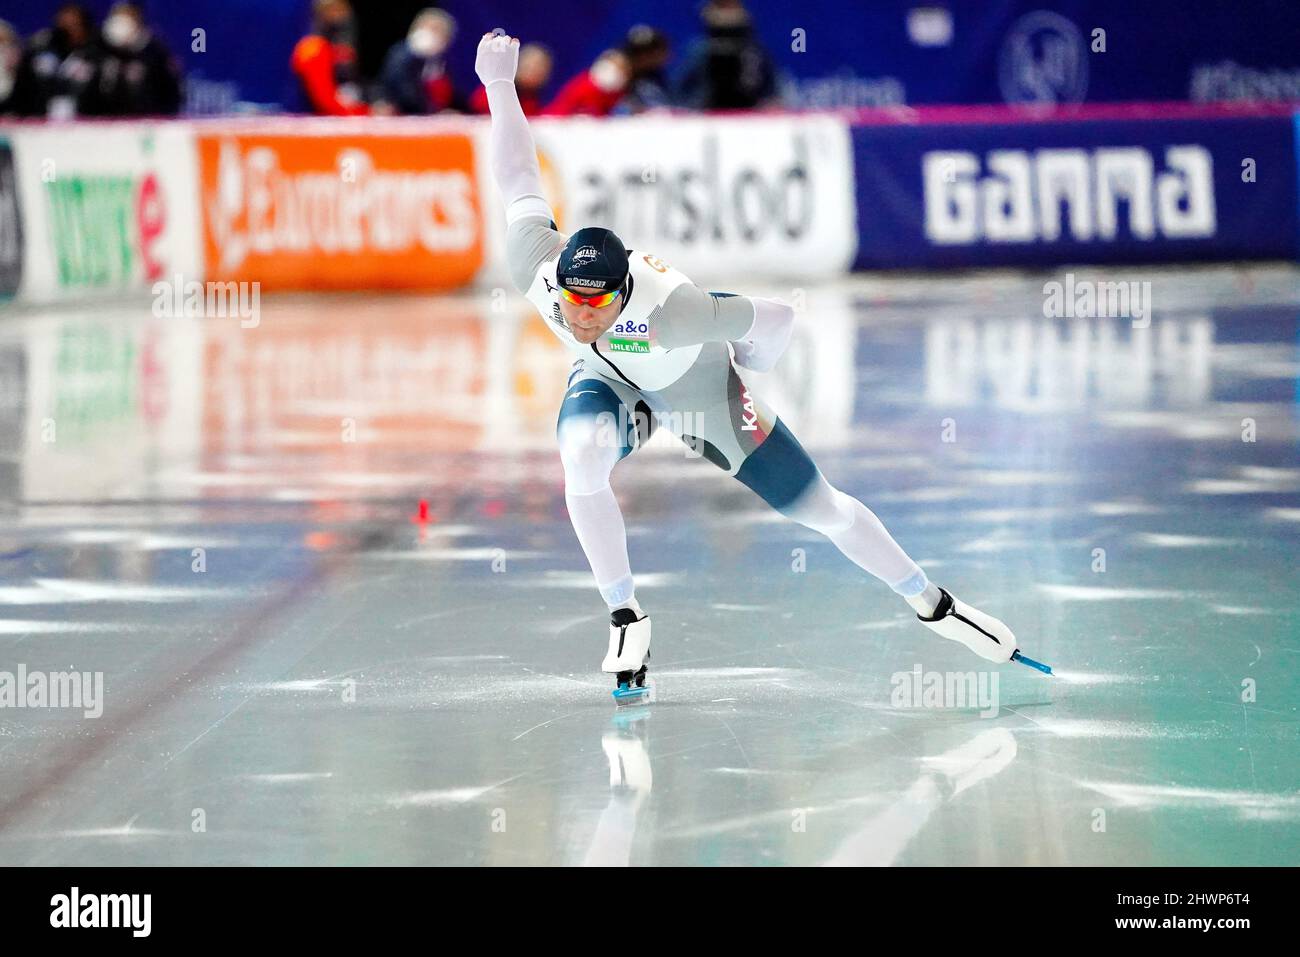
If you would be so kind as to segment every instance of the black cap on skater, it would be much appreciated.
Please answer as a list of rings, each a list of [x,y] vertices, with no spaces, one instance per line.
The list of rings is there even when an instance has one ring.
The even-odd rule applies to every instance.
[[[580,229],[573,233],[559,256],[556,272],[558,282],[576,295],[589,295],[620,289],[626,281],[629,270],[627,251],[622,241],[611,229],[593,226]]]

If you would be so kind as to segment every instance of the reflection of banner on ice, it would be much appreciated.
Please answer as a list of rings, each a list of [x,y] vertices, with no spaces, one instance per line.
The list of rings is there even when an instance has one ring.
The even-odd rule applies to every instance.
[[[1208,115],[1201,119],[1154,120],[1132,119],[946,125],[860,126],[853,129],[860,231],[857,268],[1143,262],[1294,257],[1297,231],[1297,178],[1290,118],[1283,115],[1227,118]]]
[[[209,279],[261,281],[267,288],[451,288],[473,279],[483,258],[472,140],[464,133],[440,132],[406,135],[370,134],[363,129],[352,135],[201,133],[198,138],[204,242]]]
[[[24,339],[29,388],[26,400],[22,487],[24,497],[41,501],[139,497],[159,466],[184,468],[197,448],[199,329],[193,324],[151,320],[128,325],[115,321],[69,320],[31,326]]]
[[[176,124],[125,124],[91,129],[82,126],[24,129],[15,137],[18,180],[22,206],[27,257],[22,289],[25,296],[40,298],[98,290],[147,287],[153,280],[178,273],[196,277],[199,271],[197,221],[194,217],[194,169],[188,131]]]
[[[440,304],[400,297],[343,312],[281,306],[274,321],[242,335],[214,323],[206,324],[203,363],[203,452],[217,458],[231,452],[271,448],[336,452],[340,463],[379,447],[441,452],[465,451],[479,447],[486,417],[485,327],[465,314],[463,304]],[[368,323],[367,312],[383,313]]]
[[[831,117],[715,118],[678,116],[594,122],[587,120],[544,120],[532,124],[540,148],[554,165],[564,194],[551,199],[563,205],[565,229],[597,223],[611,227],[630,245],[664,257],[693,277],[749,275],[820,277],[842,273],[852,261],[855,232],[850,144],[845,123]]]
[[[1157,320],[1148,327],[1134,328],[1131,320],[1109,318],[1064,320],[1031,319],[978,321],[963,319],[933,321],[925,329],[925,401],[932,406],[953,409],[985,403],[1026,412],[1049,412],[1082,408],[1097,403],[1115,408],[1198,407],[1209,401],[1214,323],[1206,316]]]

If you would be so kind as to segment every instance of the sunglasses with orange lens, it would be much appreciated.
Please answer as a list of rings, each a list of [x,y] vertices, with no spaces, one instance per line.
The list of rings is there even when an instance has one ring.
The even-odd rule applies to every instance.
[[[618,289],[611,292],[586,297],[578,295],[559,285],[558,289],[562,297],[571,304],[581,306],[585,305],[594,308],[603,308],[609,306],[621,294],[622,290]]]

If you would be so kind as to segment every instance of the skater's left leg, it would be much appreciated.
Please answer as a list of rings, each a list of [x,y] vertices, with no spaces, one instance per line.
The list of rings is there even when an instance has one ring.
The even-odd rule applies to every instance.
[[[938,589],[930,584],[924,572],[893,538],[878,517],[861,502],[831,485],[784,423],[778,420],[764,441],[744,461],[736,477],[776,509],[796,521],[825,535],[853,562],[907,599],[922,596],[932,589],[934,601],[919,610],[929,614],[940,599]]]
[[[1003,623],[954,599],[949,593],[929,582],[925,574],[891,536],[877,517],[862,503],[831,486],[791,432],[749,388],[732,362],[727,348],[702,349],[690,371],[655,397],[661,408],[692,412],[670,427],[690,447],[749,487],[777,510],[827,536],[850,560],[903,596],[916,611],[920,620],[936,633],[959,642],[990,661],[1006,662],[1016,650],[1014,635]]]
[[[926,596],[934,601],[917,605],[918,611],[931,612],[939,600],[939,592],[866,506],[831,486],[790,431],[748,387],[724,347],[702,350],[691,370],[658,397],[663,407],[690,411],[694,414],[668,426],[689,446],[744,483],[777,510],[826,535],[847,557],[905,597]],[[694,434],[684,431],[689,424]]]
[[[1004,623],[954,598],[950,593],[928,581],[925,574],[891,536],[877,517],[861,502],[831,486],[783,422],[777,420],[762,442],[747,456],[735,476],[780,512],[825,535],[852,561],[899,593],[917,611],[918,619],[938,634],[963,644],[988,661],[1008,662],[1017,650],[1015,636]]]

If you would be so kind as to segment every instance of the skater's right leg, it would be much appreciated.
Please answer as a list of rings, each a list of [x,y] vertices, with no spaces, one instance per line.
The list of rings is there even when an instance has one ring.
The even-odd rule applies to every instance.
[[[601,595],[612,610],[622,607],[635,607],[634,588],[627,551],[625,523],[609,480],[613,467],[640,444],[636,415],[606,380],[580,377],[567,389],[557,425],[557,436],[565,478],[565,498],[573,527],[589,563]]]
[[[571,520],[601,594],[611,611],[609,647],[601,669],[615,675],[621,689],[639,689],[643,686],[652,625],[637,603],[627,551],[626,532],[621,510],[609,482],[613,467],[649,437],[653,422],[649,408],[635,391],[599,378],[583,377],[579,371],[566,392],[556,429],[565,476],[565,497]],[[638,690],[624,696],[631,700],[639,696]]]

